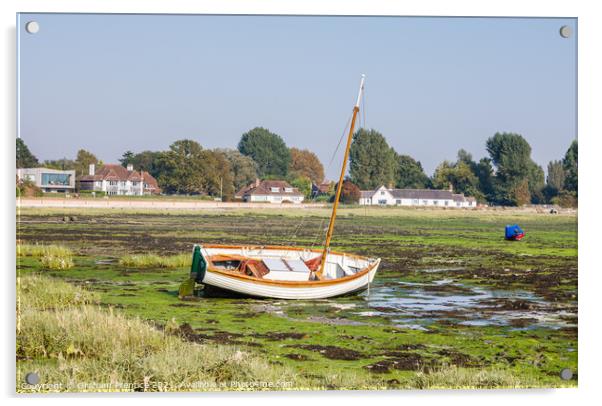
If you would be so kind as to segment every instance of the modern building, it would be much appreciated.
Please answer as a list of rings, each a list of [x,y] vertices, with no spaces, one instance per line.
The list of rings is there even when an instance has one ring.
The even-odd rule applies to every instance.
[[[293,187],[285,181],[279,180],[266,180],[260,181],[258,178],[255,182],[237,192],[235,196],[237,199],[241,199],[246,202],[264,202],[280,204],[281,203],[294,203],[298,204],[304,201],[304,195],[298,189]]]
[[[17,169],[17,176],[19,180],[28,180],[32,182],[44,192],[49,193],[56,192],[60,193],[73,192],[75,189],[75,170],[58,170],[39,167],[41,168],[21,168]]]
[[[389,189],[383,186],[371,191],[361,191],[361,195],[359,201],[359,205],[386,205],[409,206],[437,207],[460,208],[474,208],[477,206],[475,197],[467,197],[462,194],[456,194],[449,190],[415,189]]]
[[[79,190],[97,191],[106,193],[108,195],[127,195],[131,196],[140,195],[158,194],[162,191],[158,186],[156,179],[146,171],[134,171],[132,164],[126,167],[116,164],[109,164],[103,165],[96,171],[95,164],[89,165],[89,175],[81,176],[78,180]]]

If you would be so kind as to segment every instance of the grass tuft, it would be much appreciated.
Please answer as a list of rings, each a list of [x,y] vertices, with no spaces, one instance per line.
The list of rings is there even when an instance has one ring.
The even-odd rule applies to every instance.
[[[39,258],[43,267],[50,270],[64,270],[72,268],[74,265],[72,257],[73,255],[72,251],[64,246],[52,245],[22,244],[17,244],[17,257],[32,257]]]
[[[55,245],[24,244],[17,244],[17,257],[36,257],[40,258],[45,256],[66,257],[72,257],[73,255],[72,251],[68,248],[63,246]]]
[[[33,274],[17,278],[18,289],[19,309],[24,307],[28,309],[47,310],[53,310],[98,303],[100,298],[98,294],[59,280],[54,279],[39,275]]]
[[[454,366],[445,366],[427,373],[420,372],[415,375],[413,379],[412,387],[420,389],[480,389],[503,388],[535,388],[542,387],[542,383],[535,377],[526,377],[522,375],[520,377],[508,370],[498,369],[479,369],[461,368]]]
[[[192,261],[192,255],[184,254],[163,257],[155,254],[139,254],[135,255],[126,255],[120,258],[119,263],[121,266],[135,268],[164,268],[171,269],[189,267]]]

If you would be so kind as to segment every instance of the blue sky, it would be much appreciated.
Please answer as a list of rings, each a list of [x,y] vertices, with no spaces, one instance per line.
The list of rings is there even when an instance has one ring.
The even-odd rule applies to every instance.
[[[258,125],[280,134],[288,145],[316,151],[331,179],[337,176],[339,160],[327,166],[354,104],[361,73],[366,73],[365,126],[379,130],[397,151],[420,160],[429,176],[443,159],[454,160],[458,149],[465,148],[477,159],[486,155],[485,140],[497,131],[518,132],[532,144],[534,160],[545,168],[551,159],[560,159],[576,135],[576,34],[567,39],[560,37],[558,28],[567,24],[577,31],[575,19],[339,17],[23,14],[19,18],[20,86],[20,134],[39,159],[73,158],[80,147],[90,150],[105,162],[116,162],[124,151],[164,150],[176,139],[191,138],[206,148],[225,147],[235,148],[242,133]],[[40,23],[40,31],[34,35],[26,33],[23,26],[32,19]]]

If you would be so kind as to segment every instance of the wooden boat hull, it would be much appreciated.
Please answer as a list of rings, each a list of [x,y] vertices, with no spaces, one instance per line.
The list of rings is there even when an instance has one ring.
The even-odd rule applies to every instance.
[[[264,279],[234,273],[215,267],[209,259],[207,269],[201,274],[197,275],[196,281],[209,286],[240,295],[263,298],[292,299],[321,299],[351,294],[367,289],[374,278],[381,260],[340,253],[333,252],[328,255],[327,264],[332,273],[336,275],[335,268],[347,271],[341,277],[319,280],[311,280],[299,281]],[[295,247],[245,247],[212,245],[203,248],[203,256],[209,258],[213,255],[240,255],[259,258],[279,258],[302,259],[306,260],[321,255],[321,250],[306,250]]]

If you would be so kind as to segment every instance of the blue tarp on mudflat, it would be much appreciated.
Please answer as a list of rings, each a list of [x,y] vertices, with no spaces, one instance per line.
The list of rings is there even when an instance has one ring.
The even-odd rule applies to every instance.
[[[507,225],[505,228],[505,238],[508,239],[519,239],[523,237],[524,236],[524,232],[521,228],[521,227],[516,224],[512,225]]]

